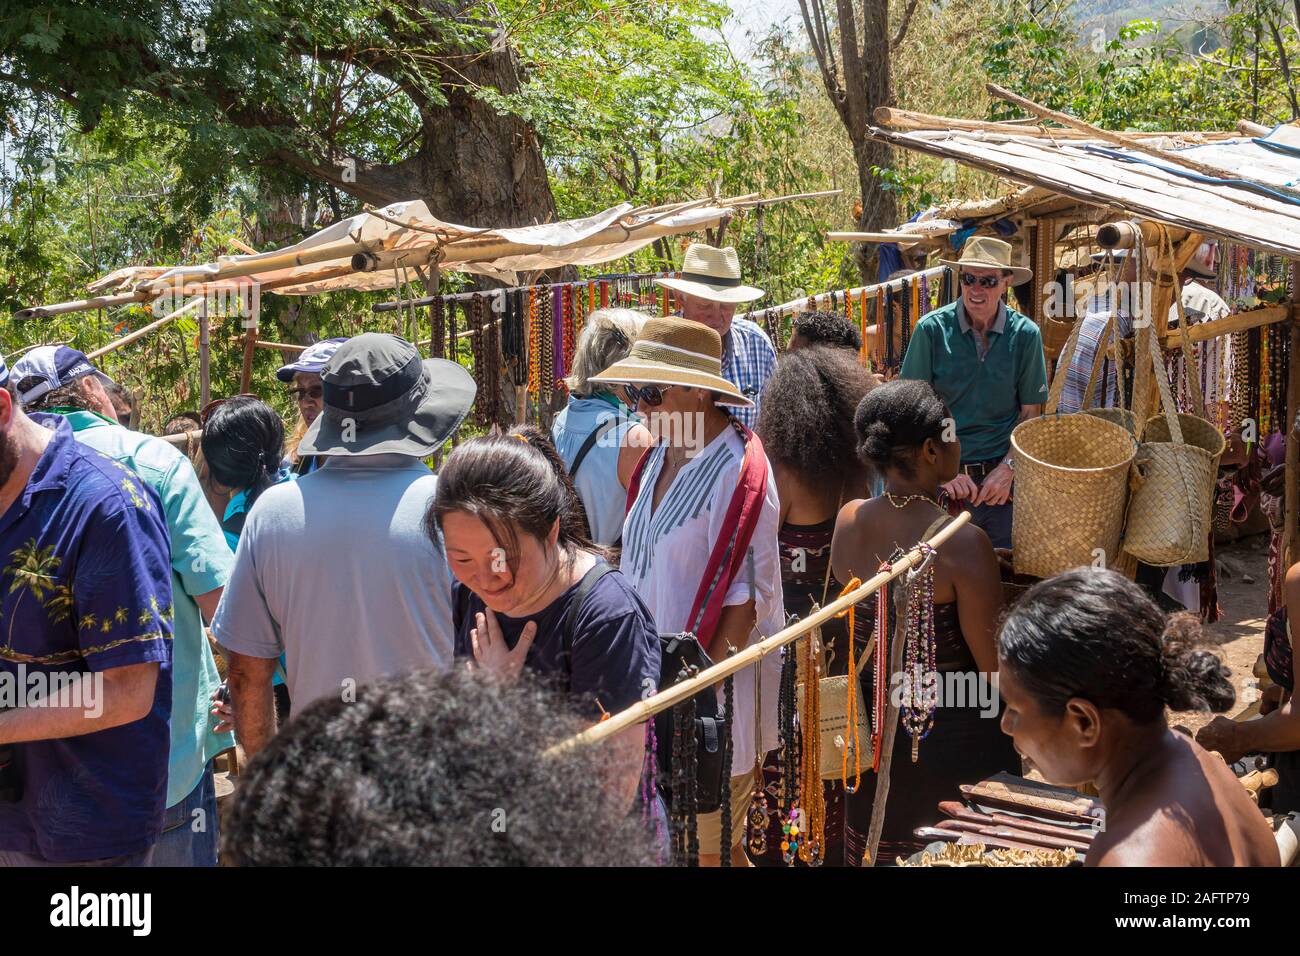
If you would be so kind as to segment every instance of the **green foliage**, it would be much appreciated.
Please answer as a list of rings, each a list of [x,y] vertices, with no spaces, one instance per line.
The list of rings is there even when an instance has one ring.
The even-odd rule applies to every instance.
[[[738,247],[748,276],[770,293],[763,306],[858,282],[848,245],[824,240],[827,229],[852,228],[858,187],[855,159],[798,26],[776,28],[756,42],[752,59],[741,63],[721,38],[728,7],[720,0],[503,0],[466,6],[440,0],[160,0],[45,0],[0,11],[0,311],[82,297],[87,283],[123,265],[191,263],[231,253],[235,238],[264,250],[293,241],[360,206],[310,169],[354,156],[360,163],[393,164],[413,157],[422,142],[422,109],[462,90],[531,124],[541,145],[559,215],[584,216],[618,202],[646,205],[707,195],[777,195],[841,188],[841,196],[745,211],[726,225],[725,241]],[[1149,5],[1127,8],[1142,16],[1116,27],[1113,3],[1098,27],[1078,27],[1076,6],[1066,0],[1003,0],[948,0],[920,5],[893,64],[899,106],[926,112],[1000,119],[1021,115],[983,90],[990,80],[1052,107],[1112,129],[1231,129],[1240,118],[1283,123],[1299,111],[1285,69],[1300,63],[1300,41],[1284,0],[1232,0],[1214,23],[1175,30],[1153,17]],[[188,317],[103,359],[105,370],[147,395],[146,426],[198,403],[197,318]],[[301,299],[265,295],[259,338],[286,341],[401,328],[399,314],[370,311],[389,294],[342,293]],[[981,172],[898,151],[889,166],[871,170],[882,188],[895,192],[903,218],[937,203],[1006,189]],[[35,343],[67,341],[89,351],[153,319],[143,307],[16,322],[0,318],[0,353]],[[236,392],[242,365],[240,320],[212,310],[212,394]],[[520,88],[498,89],[465,79],[465,65],[486,48],[512,48],[519,64]],[[679,261],[684,239],[672,239],[590,272],[666,269]],[[253,388],[290,414],[287,396],[272,376],[281,353],[256,350]]]

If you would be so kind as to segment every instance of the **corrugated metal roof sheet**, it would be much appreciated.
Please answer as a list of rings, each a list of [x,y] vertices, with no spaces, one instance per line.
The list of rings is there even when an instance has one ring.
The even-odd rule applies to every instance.
[[[1100,141],[1063,140],[971,130],[930,129],[899,132],[873,128],[872,134],[897,146],[953,159],[1028,185],[1041,186],[1083,202],[1220,237],[1260,249],[1300,258],[1300,201],[1278,189],[1294,189],[1300,180],[1300,129],[1281,126],[1264,138],[1245,137],[1167,151],[1225,170],[1221,179],[1177,167],[1174,162]]]

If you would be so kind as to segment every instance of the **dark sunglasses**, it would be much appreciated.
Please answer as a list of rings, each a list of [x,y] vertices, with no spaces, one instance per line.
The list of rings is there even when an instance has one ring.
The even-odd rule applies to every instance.
[[[970,273],[961,273],[960,281],[963,285],[969,287],[978,284],[983,288],[990,289],[996,288],[1001,281],[1001,277],[989,276],[976,276]]]
[[[214,411],[234,397],[256,399],[260,396],[248,393],[240,393],[239,395],[226,398],[222,398],[211,401],[200,411],[200,420],[201,426],[205,426]]]
[[[668,385],[648,385],[642,386],[624,385],[623,390],[628,402],[629,407],[634,409],[643,400],[648,407],[659,407],[663,401],[663,391],[676,386]]]
[[[302,401],[305,397],[315,401],[323,397],[323,386],[319,385],[303,388],[294,388],[289,391],[296,401]]]

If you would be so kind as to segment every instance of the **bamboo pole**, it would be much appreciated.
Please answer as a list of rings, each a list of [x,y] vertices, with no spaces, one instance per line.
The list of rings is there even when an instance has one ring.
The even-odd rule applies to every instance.
[[[868,840],[863,866],[871,869],[875,866],[884,823],[885,811],[889,794],[893,752],[898,728],[899,708],[892,693],[887,693],[885,704],[884,726],[878,729],[881,739],[875,792],[873,798],[871,820],[868,830]],[[907,629],[907,608],[909,596],[907,587],[896,588],[894,597],[895,629],[889,650],[888,671],[891,675],[899,674],[903,669],[903,660]]]
[[[1237,332],[1287,321],[1291,318],[1292,307],[1288,305],[1264,307],[1237,313],[1217,320],[1192,324],[1188,328],[1188,339],[1193,343],[1232,334]],[[1164,335],[1163,344],[1164,349],[1176,349],[1181,347],[1181,332],[1173,331]]]
[[[14,320],[25,320],[51,317],[55,315],[81,311],[90,311],[147,301],[156,297],[155,293],[135,291],[108,296],[103,296],[17,310],[13,314]]]
[[[206,408],[211,399],[210,392],[210,322],[205,298],[200,312],[199,323],[200,392],[200,408]]]
[[[824,234],[827,241],[840,242],[904,243],[915,244],[929,240],[939,241],[955,230],[948,230],[941,233],[877,232],[828,231]]]
[[[955,118],[889,107],[878,107],[873,114],[874,122],[879,125],[905,131],[930,130],[947,128],[957,130],[997,132],[1008,135],[1029,136],[1037,138],[1078,140],[1085,139],[1090,135],[1074,129],[1051,129],[1037,125],[1021,125],[1011,122],[986,121]],[[1139,131],[1125,134],[1139,139],[1177,138],[1203,142],[1211,142],[1234,138],[1238,134],[1230,131]]]
[[[749,318],[770,311],[775,311],[782,315],[787,315],[808,310],[809,299],[813,300],[814,308],[830,300],[832,294],[841,294],[845,291],[851,296],[855,298],[863,294],[870,295],[889,289],[900,290],[914,279],[918,279],[922,276],[932,279],[942,276],[947,266],[936,266],[896,279],[868,286],[855,287],[848,290],[838,290],[801,297],[773,307],[754,309],[744,315]]]
[[[192,311],[206,300],[201,296],[193,299],[179,308],[129,334],[87,354],[87,359],[93,361],[102,356],[125,346],[158,329],[177,318]]]
[[[1262,187],[1276,192],[1295,200],[1300,200],[1300,191],[1284,185],[1260,183],[1248,180],[1243,182],[1239,172],[1200,162],[1180,153],[1151,146],[1129,134],[1122,134],[1100,128],[1071,116],[1042,106],[990,82],[986,88],[990,94],[1019,106],[1028,111],[1089,134],[1103,141],[1152,156],[1212,178],[1225,180],[1224,185],[1239,189],[1247,188],[1257,192],[1254,187]]]
[[[1248,136],[1259,137],[1268,135],[1271,131],[1269,127],[1242,119],[1237,122],[1237,129],[1240,133]]]
[[[640,723],[733,674],[797,639],[874,593],[890,581],[901,576],[924,560],[918,543],[904,557],[893,563],[890,571],[877,574],[854,590],[757,644],[752,645],[706,669],[694,677],[674,685],[549,748],[546,753],[552,755],[581,745],[594,743],[607,738],[632,725]],[[926,541],[934,549],[940,546],[970,520],[971,512],[964,511]]]
[[[183,433],[170,435],[157,436],[162,440],[178,448],[185,449],[192,440],[195,444],[201,442],[203,432],[202,429],[195,429]]]

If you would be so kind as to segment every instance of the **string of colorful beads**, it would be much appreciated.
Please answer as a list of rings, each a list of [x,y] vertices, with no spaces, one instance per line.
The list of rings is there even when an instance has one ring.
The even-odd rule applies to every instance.
[[[881,748],[881,738],[886,712],[886,690],[889,679],[888,666],[890,641],[889,626],[889,585],[877,589],[876,595],[874,680],[872,710],[872,772],[878,772]],[[883,562],[877,571],[886,573],[892,570],[892,564]]]
[[[806,830],[798,841],[798,856],[806,865],[817,866],[822,863],[824,851],[825,795],[821,780],[820,747],[817,737],[821,722],[820,689],[821,667],[820,629],[816,629],[801,641],[802,651],[799,663],[800,680],[804,689],[802,710],[799,717],[800,732],[805,745],[801,747],[800,798]]]
[[[919,745],[932,729],[936,710],[936,701],[930,690],[929,682],[936,673],[936,645],[934,627],[934,548],[922,543],[919,547],[925,569],[910,589],[904,653],[904,679],[911,681],[910,694],[904,696],[900,717],[901,724],[912,739],[912,763],[918,762]]]

